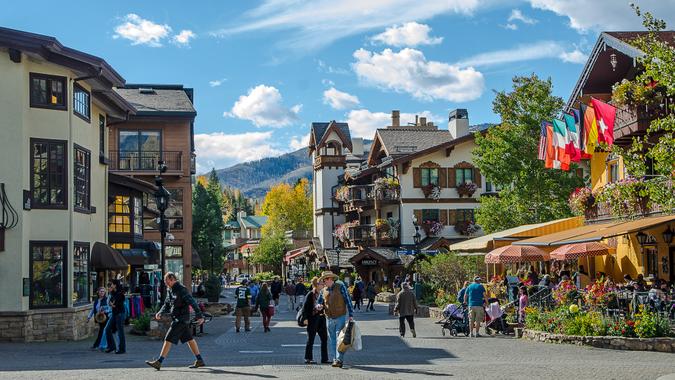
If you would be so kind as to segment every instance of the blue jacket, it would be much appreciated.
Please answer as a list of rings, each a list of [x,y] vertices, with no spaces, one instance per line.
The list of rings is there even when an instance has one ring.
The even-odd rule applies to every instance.
[[[249,287],[251,295],[251,305],[256,305],[257,303],[257,298],[260,289],[258,285],[253,284],[250,286]]]
[[[102,309],[104,313],[109,314],[108,298],[107,296],[100,300],[102,302],[99,302],[99,298],[95,299],[93,303],[92,308],[88,316],[88,320],[92,318]]]

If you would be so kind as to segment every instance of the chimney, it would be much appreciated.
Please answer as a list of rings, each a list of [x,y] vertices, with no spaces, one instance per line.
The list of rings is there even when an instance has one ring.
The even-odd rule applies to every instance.
[[[392,110],[391,116],[392,120],[392,127],[399,127],[400,125],[400,111],[398,110]]]
[[[420,117],[419,120],[419,126],[423,126],[422,127],[426,126],[426,117]]]
[[[459,138],[469,134],[469,126],[468,111],[465,109],[455,109],[449,113],[448,129],[453,139]]]
[[[352,150],[351,154],[355,156],[362,156],[364,153],[364,147],[363,138],[352,138],[351,143],[352,141]]]
[[[418,115],[415,115],[415,126],[418,126],[419,124],[419,119]]]

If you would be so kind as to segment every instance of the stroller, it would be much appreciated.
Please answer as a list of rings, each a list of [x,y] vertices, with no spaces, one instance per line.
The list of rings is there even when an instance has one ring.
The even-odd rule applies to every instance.
[[[506,321],[506,315],[505,311],[506,307],[501,307],[498,299],[494,298],[490,298],[488,301],[489,305],[486,309],[486,332],[492,335],[498,333],[498,332],[506,336],[509,332]]]
[[[447,335],[445,329],[453,336],[456,336],[461,333],[468,337],[470,333],[468,315],[468,311],[464,305],[448,304],[443,311],[444,318],[436,323],[441,324],[441,331],[443,336]]]

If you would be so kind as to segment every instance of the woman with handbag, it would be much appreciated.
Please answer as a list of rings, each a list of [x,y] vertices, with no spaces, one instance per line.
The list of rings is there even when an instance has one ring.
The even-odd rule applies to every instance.
[[[312,289],[308,294],[303,305],[303,318],[305,318],[307,329],[307,341],[305,351],[305,364],[317,364],[313,359],[313,351],[314,341],[317,334],[319,335],[321,342],[321,363],[324,364],[330,363],[328,355],[328,337],[326,319],[323,309],[317,307],[316,301],[318,298],[322,288],[322,284],[318,280],[318,276],[311,279]]]
[[[97,292],[98,298],[93,302],[93,306],[91,310],[87,319],[88,323],[93,317],[99,328],[97,337],[94,343],[90,349],[94,350],[98,349],[100,345],[108,318],[107,313],[108,304],[106,291],[104,287],[100,287]]]
[[[267,283],[263,283],[258,295],[257,304],[260,309],[264,330],[265,333],[271,331],[269,327],[270,322],[272,317],[274,313],[274,304],[272,304],[272,296],[271,292]]]

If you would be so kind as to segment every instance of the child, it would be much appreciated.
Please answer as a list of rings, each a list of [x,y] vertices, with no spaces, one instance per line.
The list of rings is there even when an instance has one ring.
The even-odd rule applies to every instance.
[[[525,286],[521,286],[519,292],[519,307],[518,322],[521,323],[521,324],[525,322],[525,309],[528,305],[528,300],[527,289]]]

